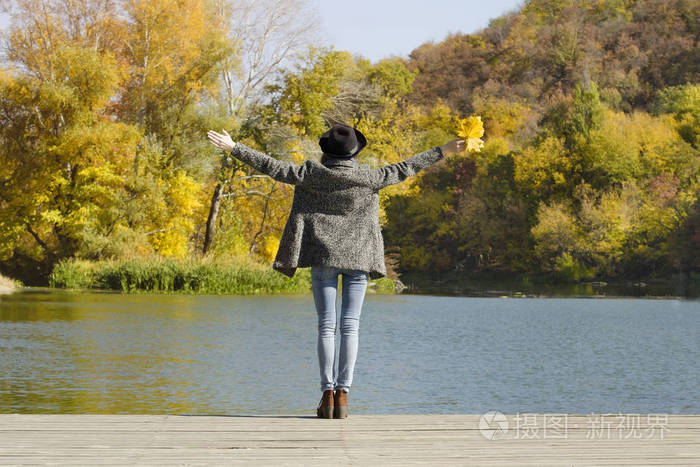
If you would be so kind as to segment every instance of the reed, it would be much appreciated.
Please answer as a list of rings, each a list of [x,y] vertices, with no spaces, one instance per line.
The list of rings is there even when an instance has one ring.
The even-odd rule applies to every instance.
[[[299,268],[293,279],[288,278],[271,269],[269,265],[258,263],[248,258],[224,260],[218,259],[175,259],[159,257],[137,257],[132,259],[91,261],[72,259],[61,260],[55,265],[49,278],[49,287],[76,289],[102,289],[134,293],[139,292],[178,292],[198,294],[236,294],[247,295],[281,293],[306,293],[311,291],[310,268]],[[370,281],[367,293],[394,293],[394,280],[386,277]],[[339,294],[342,289],[342,281],[339,281]]]
[[[230,260],[186,259],[175,259],[156,257],[142,257],[123,260],[88,261],[71,259],[58,262],[53,269],[48,282],[51,287],[100,289],[115,290],[126,292],[178,292],[212,294],[264,294],[284,292],[297,293],[310,291],[311,285],[309,271],[301,268],[293,278],[287,278],[267,266],[243,259],[238,261]]]

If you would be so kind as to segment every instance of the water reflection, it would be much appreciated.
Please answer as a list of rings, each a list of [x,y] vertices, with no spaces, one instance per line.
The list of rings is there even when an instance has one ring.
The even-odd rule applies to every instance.
[[[351,397],[352,413],[481,413],[491,409],[506,412],[638,412],[697,413],[700,408],[700,368],[695,364],[700,356],[700,303],[692,300],[592,299],[513,299],[400,295],[368,295],[361,319],[359,353]],[[0,413],[99,413],[312,414],[320,396],[316,348],[316,317],[310,294],[261,297],[162,295],[132,295],[35,290],[0,297]]]
[[[406,287],[405,293],[474,296],[509,296],[532,297],[661,297],[668,298],[675,297],[696,298],[700,297],[700,281],[686,278],[676,278],[665,281],[628,281],[613,283],[599,281],[554,283],[540,282],[528,278],[491,280],[487,279],[470,279],[462,276],[440,275],[428,275],[420,273],[407,273],[400,276]]]

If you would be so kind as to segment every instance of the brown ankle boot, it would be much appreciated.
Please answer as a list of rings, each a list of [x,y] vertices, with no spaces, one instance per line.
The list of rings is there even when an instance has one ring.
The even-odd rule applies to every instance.
[[[324,390],[321,400],[317,409],[317,416],[321,418],[332,419],[334,410],[334,393],[333,389]]]
[[[343,418],[347,418],[348,414],[348,407],[347,403],[348,397],[348,393],[341,389],[336,389],[334,397],[334,411],[333,418],[338,419]]]

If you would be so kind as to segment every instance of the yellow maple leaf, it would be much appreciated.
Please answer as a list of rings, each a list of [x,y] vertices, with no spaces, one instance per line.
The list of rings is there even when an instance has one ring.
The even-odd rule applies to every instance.
[[[471,116],[467,118],[460,120],[458,134],[458,136],[464,138],[467,150],[472,151],[479,152],[484,145],[483,141],[480,139],[484,133],[483,123],[480,116]]]

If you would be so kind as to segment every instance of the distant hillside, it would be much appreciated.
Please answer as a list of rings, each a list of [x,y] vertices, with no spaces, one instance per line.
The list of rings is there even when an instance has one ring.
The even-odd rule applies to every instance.
[[[598,84],[602,100],[614,109],[628,111],[634,108],[648,109],[653,100],[655,90],[680,84],[697,82],[700,74],[700,2],[691,0],[530,0],[518,11],[493,19],[487,28],[476,33],[452,35],[440,43],[426,43],[413,51],[408,62],[409,69],[420,71],[414,82],[413,103],[429,106],[438,98],[442,98],[449,106],[465,115],[472,112],[475,100],[490,95],[514,101],[539,102],[546,103],[549,97],[561,91],[568,95],[576,82],[592,79]]]
[[[384,229],[387,251],[392,251],[398,272],[508,273],[543,274],[567,280],[673,277],[683,280],[700,277],[700,48],[700,2],[689,0],[530,0],[519,10],[493,19],[488,27],[474,34],[454,34],[438,44],[427,43],[414,50],[405,64],[416,75],[407,102],[440,116],[441,101],[460,117],[476,114],[484,118],[484,151],[455,157],[423,176],[419,194],[390,197],[384,205],[388,220]]]

